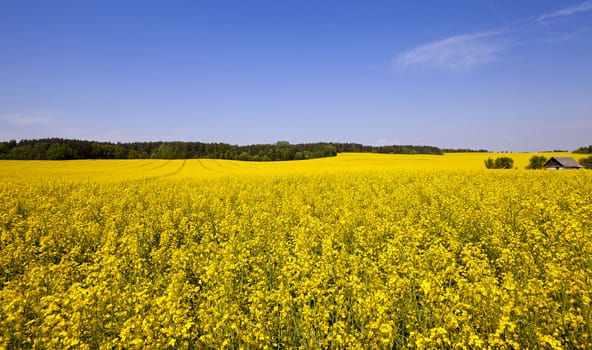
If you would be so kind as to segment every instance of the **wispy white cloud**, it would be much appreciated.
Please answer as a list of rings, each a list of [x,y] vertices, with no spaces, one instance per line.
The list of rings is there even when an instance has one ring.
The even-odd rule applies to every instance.
[[[51,118],[43,116],[31,115],[14,113],[8,114],[0,115],[0,120],[19,127],[32,126],[40,126],[52,124],[55,120]]]
[[[401,71],[413,68],[422,68],[437,69],[456,72],[468,72],[481,65],[488,63],[497,59],[498,55],[505,47],[494,37],[499,36],[500,32],[481,32],[461,35],[453,36],[434,42],[419,46],[396,56],[393,61],[393,64],[397,70]]]
[[[444,39],[419,46],[398,54],[390,63],[397,71],[434,69],[452,72],[469,72],[483,65],[499,59],[504,51],[516,46],[524,46],[534,32],[540,37],[544,37],[543,42],[550,44],[564,42],[591,29],[587,28],[560,32],[560,36],[556,33],[549,36],[549,32],[542,32],[538,29],[546,20],[574,15],[574,14],[592,11],[592,0],[587,0],[576,5],[568,7],[544,14],[538,17],[524,18],[488,31],[451,36]]]
[[[569,16],[577,13],[584,12],[592,11],[592,1],[585,1],[577,5],[561,9],[556,11],[541,15],[538,19],[538,21],[542,21],[553,18]]]

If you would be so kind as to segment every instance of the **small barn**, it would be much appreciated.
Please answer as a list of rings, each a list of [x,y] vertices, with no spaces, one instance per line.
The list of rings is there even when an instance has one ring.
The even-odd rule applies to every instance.
[[[544,165],[544,169],[554,170],[569,169],[579,169],[584,167],[577,162],[577,161],[570,157],[551,157]]]

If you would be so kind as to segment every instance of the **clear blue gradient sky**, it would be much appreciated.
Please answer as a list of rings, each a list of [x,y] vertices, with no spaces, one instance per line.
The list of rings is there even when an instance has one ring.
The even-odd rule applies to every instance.
[[[241,144],[270,143],[283,139],[292,143],[328,141],[370,144],[423,144],[449,148],[486,148],[492,150],[525,151],[572,149],[592,143],[592,1],[562,0],[368,1],[289,0],[133,1],[88,0],[16,1],[0,0],[0,140],[53,137],[122,142],[132,141],[177,140]]]

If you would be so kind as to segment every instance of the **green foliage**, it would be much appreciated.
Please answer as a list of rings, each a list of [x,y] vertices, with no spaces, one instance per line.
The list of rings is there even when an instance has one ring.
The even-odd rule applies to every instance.
[[[579,163],[586,169],[592,169],[592,156],[590,156],[588,157],[579,159]]]
[[[336,156],[337,154],[337,150],[335,146],[329,144],[325,146],[324,146],[322,150],[321,151],[321,157],[325,157]]]
[[[128,152],[128,159],[138,159],[142,158],[140,153],[134,149],[133,149]]]
[[[485,164],[486,168],[491,169],[512,169],[514,164],[514,160],[512,158],[508,157],[499,157],[494,160],[491,157],[486,160],[485,159]]]
[[[544,164],[547,162],[547,158],[544,156],[532,156],[529,161],[529,165],[525,168],[528,169],[543,169]]]
[[[1,142],[3,143],[0,143],[0,159],[5,159],[8,153],[8,145],[9,144]]]
[[[301,160],[305,159],[304,156],[303,152],[296,152],[294,156],[294,160]]]
[[[154,152],[152,155],[152,158],[163,159],[181,159],[185,158],[185,153],[181,149],[178,143],[162,143]]]
[[[238,159],[242,161],[247,161],[251,160],[251,156],[246,152],[243,152],[240,154]]]
[[[50,145],[46,152],[47,159],[52,160],[66,160],[75,158],[75,154],[74,150],[66,145],[58,143]]]
[[[585,154],[589,154],[592,153],[592,145],[590,145],[586,147],[581,147],[573,151],[573,153]]]
[[[279,141],[273,144],[257,144],[242,146],[219,143],[181,142],[151,142],[117,143],[51,138],[45,139],[0,142],[0,159],[123,159],[152,158],[169,159],[192,158],[230,159],[234,160],[243,159],[253,161],[280,161],[309,159],[334,156],[343,152],[398,154],[443,154],[441,149],[431,146],[395,145],[381,146],[370,146],[352,143],[328,143],[324,142],[297,144],[291,144],[286,141]],[[241,156],[245,151],[249,157]],[[52,147],[49,156],[46,152]]]
[[[500,157],[496,159],[495,164],[497,169],[512,169],[514,164],[514,160],[512,158],[508,157]]]

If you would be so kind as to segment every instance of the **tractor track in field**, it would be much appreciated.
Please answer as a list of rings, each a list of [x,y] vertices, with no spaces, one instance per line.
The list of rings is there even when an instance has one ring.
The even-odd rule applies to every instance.
[[[207,170],[208,171],[215,173],[224,174],[224,172],[217,170],[215,170],[205,165],[202,159],[198,159],[199,161],[200,166]]]
[[[153,176],[145,178],[147,180],[153,180],[161,178],[170,177],[180,173],[184,168],[186,164],[187,160],[188,159],[184,159],[180,167],[176,170],[172,172],[163,174],[161,175]],[[165,165],[167,165],[172,161],[168,161],[170,162],[166,162],[164,165],[157,167],[159,168]]]

